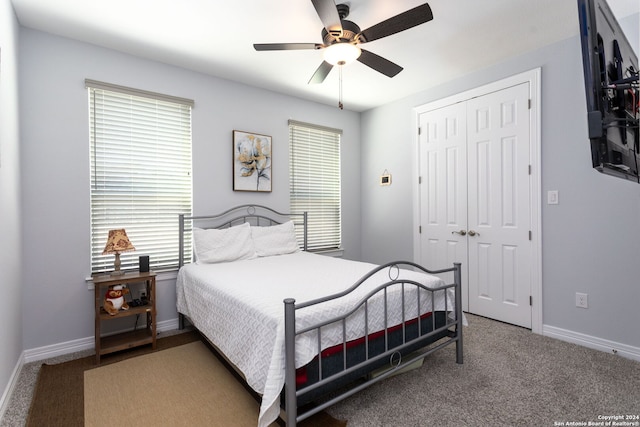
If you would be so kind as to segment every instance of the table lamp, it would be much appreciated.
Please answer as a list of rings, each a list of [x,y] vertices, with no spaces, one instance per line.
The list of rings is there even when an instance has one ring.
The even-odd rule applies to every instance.
[[[108,239],[102,255],[115,254],[114,269],[110,276],[118,276],[124,274],[124,271],[120,270],[121,261],[120,260],[120,253],[123,252],[136,250],[130,241],[126,233],[125,229],[117,229],[109,231]]]

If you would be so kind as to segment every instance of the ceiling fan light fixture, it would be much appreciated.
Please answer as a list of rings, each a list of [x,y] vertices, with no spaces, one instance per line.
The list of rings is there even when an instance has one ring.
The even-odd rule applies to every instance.
[[[324,60],[333,65],[346,65],[356,60],[361,55],[361,49],[354,44],[346,42],[339,42],[334,44],[333,44],[324,49]]]

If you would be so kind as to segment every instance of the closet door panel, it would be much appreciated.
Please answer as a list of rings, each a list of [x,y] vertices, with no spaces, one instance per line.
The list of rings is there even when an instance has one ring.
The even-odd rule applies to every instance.
[[[531,327],[531,310],[529,299],[531,294],[530,269],[530,254],[531,246],[529,238],[530,223],[529,190],[529,131],[528,84],[522,84],[467,101],[467,114],[471,121],[468,125],[468,207],[469,307],[470,312],[525,327]]]
[[[420,133],[419,144],[420,159],[419,164],[421,180],[419,197],[421,233],[420,242],[421,264],[430,268],[448,268],[455,262],[467,263],[467,248],[466,231],[467,227],[466,126],[466,107],[462,104],[455,104],[447,107],[421,114],[419,118]],[[466,290],[468,270],[463,267],[463,285]],[[463,309],[467,308],[468,302],[464,291],[463,296]],[[448,281],[453,279],[449,276],[442,277]]]

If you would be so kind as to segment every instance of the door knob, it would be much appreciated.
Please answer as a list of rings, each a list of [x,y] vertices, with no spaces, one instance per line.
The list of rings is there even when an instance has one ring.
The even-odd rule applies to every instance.
[[[469,230],[468,234],[472,237],[478,235],[479,237],[480,233],[478,232],[473,231],[475,230]]]
[[[468,233],[464,230],[459,230],[461,231],[452,231],[452,234],[458,234],[462,236],[464,236]]]

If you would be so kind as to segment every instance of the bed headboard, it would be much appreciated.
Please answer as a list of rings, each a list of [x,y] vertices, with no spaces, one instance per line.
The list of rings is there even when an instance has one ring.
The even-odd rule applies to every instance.
[[[283,213],[262,205],[247,204],[237,206],[218,214],[202,216],[187,216],[183,214],[179,214],[179,268],[184,266],[185,244],[191,244],[185,237],[185,233],[190,233],[193,227],[222,229],[245,223],[249,223],[253,226],[268,226],[281,224],[290,220],[294,223],[297,235],[302,237],[303,245],[302,250],[307,251],[307,212],[301,213]]]

